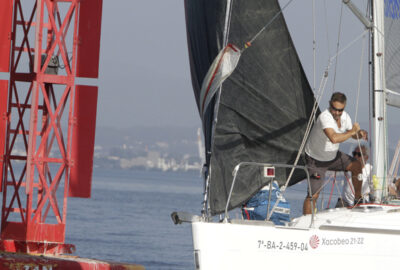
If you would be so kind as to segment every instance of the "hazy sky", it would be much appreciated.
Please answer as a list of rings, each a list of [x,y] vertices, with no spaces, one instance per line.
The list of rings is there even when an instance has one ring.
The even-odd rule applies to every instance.
[[[201,126],[193,95],[190,76],[186,37],[183,0],[104,0],[101,42],[98,119],[98,125],[119,127],[139,125],[160,126]],[[347,7],[343,7],[343,21],[339,20],[343,1],[322,0],[316,1],[316,62],[315,83],[317,90],[329,58],[336,54],[338,35],[342,38],[338,46],[342,48],[364,32],[364,26],[352,15]],[[362,61],[362,43],[367,44],[368,34],[364,39],[360,39],[348,50],[339,56],[336,72],[333,64],[329,72],[329,79],[321,105],[321,109],[325,109],[332,90],[346,92],[350,101],[346,109],[354,120],[356,113],[356,102],[360,65],[361,61],[364,67],[361,87],[360,102],[358,110],[357,121],[367,123],[368,107],[369,99],[366,66],[369,46],[365,46],[364,57]],[[314,85],[313,73],[313,55],[312,42],[313,38],[312,9],[312,0],[296,0],[285,11],[286,19],[299,55],[311,85]],[[366,12],[366,0],[353,0],[363,12]],[[289,0],[281,0],[281,5],[285,4]],[[336,77],[335,88],[333,84],[333,77]],[[339,24],[341,30],[339,35]]]
[[[120,0],[116,1],[104,0],[101,42],[98,119],[98,125],[106,126],[159,125],[200,126],[200,123],[191,87],[186,38],[183,0]],[[289,26],[302,31],[292,31],[294,40],[298,46],[298,51],[312,85],[312,25],[311,0],[293,1],[286,11]],[[324,10],[323,1],[316,1],[320,3],[317,7],[319,20],[317,28],[324,35],[316,37],[322,41],[317,44],[318,59],[317,63],[319,69],[316,74],[316,81],[319,85],[322,72],[328,57],[325,31],[321,22]],[[330,53],[334,54],[337,37],[338,19],[330,25]],[[351,86],[341,87],[349,82],[357,81],[358,75],[354,78],[349,78],[350,73],[346,71],[346,78],[337,75],[338,88],[343,91]],[[344,21],[355,29],[352,34],[362,34],[362,26],[354,19]],[[335,3],[327,6],[330,14],[337,14],[341,1],[327,1]],[[347,42],[352,38],[344,37]],[[358,73],[358,62],[355,66]],[[346,7],[345,13],[349,15]]]
[[[103,10],[100,61],[99,96],[97,126],[127,127],[140,125],[153,126],[184,126],[197,127],[201,126],[192,90],[190,75],[184,13],[184,0],[103,0]],[[329,58],[336,54],[338,37],[341,37],[339,46],[340,50],[364,32],[364,27],[340,0],[315,0],[316,32],[316,67],[314,80],[313,57],[313,47],[312,0],[296,0],[291,3],[284,12],[287,23],[303,66],[311,85],[318,89]],[[367,67],[368,46],[364,46],[364,57],[361,62],[362,44],[367,44],[368,34],[364,39],[360,39],[351,47],[339,56],[337,69],[334,60],[329,71],[329,79],[320,107],[325,110],[331,91],[345,92],[350,102],[346,109],[354,120],[356,115],[356,106],[360,64],[364,65],[357,121],[367,123],[369,96],[368,92]],[[366,12],[366,0],[352,0],[362,11]],[[280,0],[282,7],[290,0]],[[0,74],[0,78],[7,79],[7,74]],[[339,21],[341,10],[343,20]],[[256,34],[261,29],[253,29]],[[332,79],[336,78],[334,85]]]
[[[100,85],[97,121],[99,126],[106,126],[127,127],[136,125],[159,126],[168,126],[172,125],[185,126],[200,126],[200,123],[191,86],[185,27],[183,0],[103,0],[103,11],[100,62]]]

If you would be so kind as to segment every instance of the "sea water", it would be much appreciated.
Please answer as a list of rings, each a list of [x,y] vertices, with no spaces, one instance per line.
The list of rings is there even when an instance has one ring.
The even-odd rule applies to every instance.
[[[69,198],[68,207],[66,242],[76,246],[76,256],[139,264],[144,265],[147,270],[187,270],[194,269],[191,224],[174,225],[170,216],[173,211],[184,211],[199,215],[201,209],[203,184],[199,172],[184,173],[178,172],[139,171],[94,169],[92,189],[92,195],[90,199]],[[290,205],[292,217],[301,215],[303,202],[306,190],[306,180],[286,190]],[[337,196],[333,196],[331,200],[330,208],[336,204]],[[237,210],[236,213],[231,213],[231,217],[241,218]],[[328,199],[330,193],[326,192],[324,196]]]
[[[146,270],[181,270],[194,269],[193,256],[193,248],[190,224],[174,225],[170,216],[173,211],[184,211],[199,214],[201,209],[202,195],[202,182],[199,172],[186,173],[178,172],[137,171],[94,169],[92,188],[92,195],[90,199],[69,198],[68,203],[68,210],[66,236],[66,243],[74,244],[76,248],[75,255],[82,257],[140,264],[145,266]]]

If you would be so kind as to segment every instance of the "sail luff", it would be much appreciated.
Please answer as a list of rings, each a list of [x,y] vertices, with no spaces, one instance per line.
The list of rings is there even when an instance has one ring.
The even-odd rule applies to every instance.
[[[384,2],[381,0],[373,0],[372,4],[373,18],[373,75],[374,85],[373,90],[374,102],[374,108],[373,123],[374,127],[373,132],[373,174],[375,190],[375,197],[377,201],[381,201],[383,197],[387,195],[387,178],[387,168],[386,119],[386,108],[384,66],[384,15]]]
[[[213,143],[213,139],[215,132],[216,124],[218,120],[218,111],[219,107],[222,88],[222,84],[218,90],[215,98],[215,102],[213,110],[213,120],[211,124],[210,147],[208,155],[211,156],[212,152],[211,151]],[[223,45],[225,48],[228,44],[230,25],[232,12],[232,8],[233,0],[227,0],[226,3],[225,20],[223,34]],[[212,167],[211,169],[210,158],[206,165],[208,169],[208,173],[205,177],[206,187],[204,191],[205,198],[205,202],[207,205],[207,209],[203,208],[204,213],[206,213],[208,217],[211,211],[210,210],[209,189],[211,177],[211,173]]]

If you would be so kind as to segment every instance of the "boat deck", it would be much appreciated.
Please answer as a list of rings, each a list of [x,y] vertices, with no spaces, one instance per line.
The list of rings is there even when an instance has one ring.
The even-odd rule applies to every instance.
[[[375,230],[394,230],[400,233],[399,226],[400,228],[400,205],[388,205],[368,204],[364,204],[357,207],[349,209],[347,208],[333,208],[318,212],[314,217],[313,227],[323,229],[335,229],[340,230],[340,228],[353,228]],[[288,225],[288,227],[303,228],[310,227],[312,215],[305,215],[294,219]]]

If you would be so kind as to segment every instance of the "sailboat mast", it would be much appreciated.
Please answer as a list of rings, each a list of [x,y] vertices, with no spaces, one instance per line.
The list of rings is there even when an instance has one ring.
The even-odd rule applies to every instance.
[[[384,68],[384,1],[380,0],[372,0],[373,24],[372,36],[373,42],[372,56],[373,56],[373,119],[373,175],[376,200],[380,202],[387,194],[387,164],[386,137],[387,139],[386,128],[386,110],[385,91]]]

